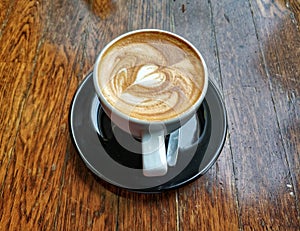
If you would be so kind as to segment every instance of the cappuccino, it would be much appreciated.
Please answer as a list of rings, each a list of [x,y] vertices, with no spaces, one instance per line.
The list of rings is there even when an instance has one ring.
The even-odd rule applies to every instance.
[[[157,31],[140,31],[142,32],[127,35],[115,41],[104,52],[98,67],[97,80],[103,96],[110,105],[121,112],[133,118],[145,121],[162,121],[174,118],[182,114],[191,108],[201,96],[205,80],[205,75],[202,61],[198,54],[190,44],[170,34]]]

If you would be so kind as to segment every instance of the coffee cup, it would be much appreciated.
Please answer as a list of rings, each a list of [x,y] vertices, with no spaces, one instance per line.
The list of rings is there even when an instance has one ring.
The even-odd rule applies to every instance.
[[[103,48],[96,60],[93,72],[94,86],[102,107],[114,125],[131,134],[133,138],[139,140],[142,146],[143,174],[150,177],[166,175],[168,168],[166,159],[165,136],[178,129],[194,116],[205,96],[208,85],[208,77],[206,64],[200,52],[187,40],[171,32],[155,29],[142,29],[126,33],[114,39]]]

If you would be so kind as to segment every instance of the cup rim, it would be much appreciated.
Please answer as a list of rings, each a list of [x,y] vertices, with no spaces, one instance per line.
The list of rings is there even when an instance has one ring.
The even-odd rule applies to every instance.
[[[162,123],[167,124],[177,122],[186,118],[187,118],[197,111],[197,110],[203,101],[205,97],[207,91],[209,79],[208,78],[208,72],[206,63],[202,55],[198,50],[193,44],[183,37],[179,35],[172,32],[160,29],[136,29],[138,30],[133,30],[120,35],[115,38],[105,45],[97,57],[93,70],[93,81],[95,90],[101,102],[105,104],[105,105],[112,113],[121,118],[137,124],[146,125],[150,124],[157,125]],[[192,48],[201,60],[204,72],[204,83],[200,97],[197,100],[189,109],[183,112],[177,116],[167,119],[156,121],[152,121],[139,119],[134,117],[130,117],[130,116],[120,111],[109,103],[103,95],[100,88],[98,81],[98,76],[97,76],[99,64],[103,55],[113,44],[122,39],[130,35],[139,33],[143,33],[145,32],[157,32],[167,34],[175,37],[179,39],[185,43]]]

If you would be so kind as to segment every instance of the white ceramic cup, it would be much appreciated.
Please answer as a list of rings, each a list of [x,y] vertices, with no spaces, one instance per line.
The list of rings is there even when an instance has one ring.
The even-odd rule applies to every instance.
[[[140,137],[142,144],[143,166],[143,173],[145,176],[154,177],[166,175],[168,167],[166,159],[165,140],[165,136],[179,128],[192,118],[204,99],[208,85],[208,76],[206,64],[200,52],[188,41],[180,36],[170,32],[156,29],[142,29],[129,32],[119,36],[106,45],[100,53],[94,65],[93,76],[94,86],[101,103],[102,108],[114,124],[134,137]],[[169,36],[175,37],[183,42],[193,49],[201,61],[204,72],[204,82],[202,92],[196,102],[187,110],[175,118],[159,121],[148,121],[134,118],[118,110],[110,104],[103,94],[100,86],[98,80],[102,76],[98,76],[99,66],[105,52],[118,41],[127,36],[137,33],[146,33],[148,32],[154,32],[163,33]]]

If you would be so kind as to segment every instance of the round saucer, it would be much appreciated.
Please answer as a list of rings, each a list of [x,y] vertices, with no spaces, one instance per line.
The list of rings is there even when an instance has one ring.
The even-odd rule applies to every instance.
[[[116,186],[139,192],[150,193],[159,192],[180,187],[196,179],[204,174],[216,161],[223,147],[226,138],[227,126],[226,110],[220,94],[215,85],[210,81],[206,96],[196,115],[181,128],[182,139],[181,140],[177,163],[174,167],[168,167],[168,171],[165,176],[157,177],[147,177],[142,174],[141,155],[139,152],[139,142],[132,139],[119,129],[114,126],[106,115],[102,112],[102,108],[94,89],[92,77],[92,73],[89,73],[77,90],[72,102],[70,114],[70,125],[72,138],[83,161],[92,172],[102,179]],[[126,144],[132,147],[136,147],[135,152],[126,148]],[[167,149],[168,136],[165,141]]]

